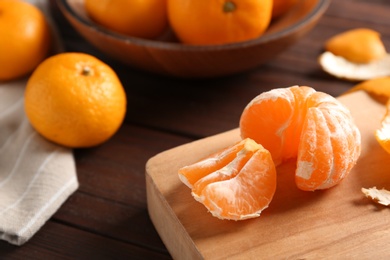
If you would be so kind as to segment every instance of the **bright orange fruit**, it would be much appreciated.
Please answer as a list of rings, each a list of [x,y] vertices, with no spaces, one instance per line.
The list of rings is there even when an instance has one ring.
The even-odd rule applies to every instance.
[[[310,191],[329,188],[337,184],[345,178],[355,164],[360,154],[361,148],[361,142],[360,131],[354,123],[350,111],[336,99],[329,95],[315,90],[309,87],[294,87],[275,89],[261,94],[253,99],[244,110],[240,119],[240,129],[242,138],[251,138],[269,150],[275,163],[278,164],[290,158],[297,158],[297,165],[295,181],[299,189]]]
[[[96,146],[108,140],[118,129],[122,123],[126,110],[126,95],[121,83],[115,72],[106,64],[90,55],[81,53],[63,53],[48,58],[39,65],[28,80],[25,92],[25,108],[26,114],[32,125],[39,133],[49,140],[64,146],[75,148]]]
[[[92,20],[101,25],[109,29],[119,33],[135,37],[152,39],[162,35],[168,25],[167,8],[167,0],[97,0],[85,0],[84,2],[87,13]]]
[[[47,56],[50,49],[51,41],[50,28],[43,13],[35,6],[26,2],[17,0],[1,0],[0,5],[0,81],[11,80],[24,76],[32,71]]]
[[[185,43],[203,45],[233,43],[257,38],[265,32],[268,27],[271,20],[272,6],[273,0],[239,0],[241,1],[231,0],[224,1],[216,0],[168,0],[168,15],[171,26],[179,39]]]
[[[179,178],[186,184],[192,188],[192,194],[196,200],[202,203],[212,214],[212,215],[221,219],[240,220],[257,217],[270,204],[276,189],[276,171],[270,153],[251,139],[246,139],[234,145],[212,155],[192,165],[186,166],[179,170]]]

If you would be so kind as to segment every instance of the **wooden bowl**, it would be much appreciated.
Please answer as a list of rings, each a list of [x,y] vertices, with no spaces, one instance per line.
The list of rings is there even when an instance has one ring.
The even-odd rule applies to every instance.
[[[253,68],[270,60],[295,42],[306,33],[313,28],[328,7],[330,0],[299,0],[298,4],[286,14],[272,22],[266,33],[253,40],[237,43],[221,45],[204,46],[186,45],[175,40],[173,33],[167,33],[163,39],[155,40],[149,40],[121,35],[104,28],[91,21],[86,14],[84,7],[84,0],[56,0],[60,10],[73,27],[88,41],[104,53],[128,65],[144,70],[156,73],[180,77],[193,78],[215,77],[233,74]]]

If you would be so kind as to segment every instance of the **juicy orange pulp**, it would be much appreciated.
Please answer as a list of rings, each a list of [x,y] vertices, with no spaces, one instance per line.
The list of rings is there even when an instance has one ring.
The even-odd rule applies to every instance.
[[[298,188],[310,191],[329,188],[339,183],[349,172],[356,162],[360,154],[361,144],[360,133],[354,122],[349,110],[337,100],[329,95],[315,90],[309,87],[295,87],[275,89],[255,97],[247,106],[242,113],[240,121],[240,129],[242,138],[250,138],[263,145],[265,149],[269,150],[275,163],[278,164],[290,158],[297,158],[296,181]]]
[[[186,166],[179,170],[179,176],[181,180],[192,188],[192,194],[196,200],[200,202],[216,217],[221,219],[240,220],[249,218],[258,217],[263,210],[267,208],[272,199],[276,189],[276,172],[274,163],[269,152],[252,140],[246,139],[234,145],[212,155],[192,165]]]
[[[333,187],[346,177],[357,161],[361,151],[361,140],[360,131],[354,123],[349,110],[336,99],[329,95],[309,87],[292,86],[294,87],[276,89],[262,93],[249,102],[243,111],[240,120],[240,128],[242,141],[213,154],[202,160],[191,165],[185,166],[178,170],[181,181],[191,188],[193,197],[204,205],[214,216],[223,219],[239,220],[256,217],[270,204],[276,189],[276,173],[275,166],[291,158],[296,158],[295,182],[298,188],[302,190],[311,191]]]

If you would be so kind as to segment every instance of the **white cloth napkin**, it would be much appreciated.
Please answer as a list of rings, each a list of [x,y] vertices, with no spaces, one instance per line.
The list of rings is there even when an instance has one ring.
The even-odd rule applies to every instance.
[[[27,79],[8,82],[0,82],[0,238],[16,245],[22,245],[32,237],[57,210],[63,203],[78,187],[78,183],[74,158],[71,150],[47,141],[33,129],[25,115],[24,108],[24,91]],[[43,10],[47,14],[48,2],[44,0],[28,0]]]

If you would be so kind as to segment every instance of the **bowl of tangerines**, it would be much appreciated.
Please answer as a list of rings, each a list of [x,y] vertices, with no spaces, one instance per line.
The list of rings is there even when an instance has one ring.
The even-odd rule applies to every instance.
[[[258,66],[270,60],[297,41],[302,36],[315,26],[329,5],[330,0],[226,0],[222,1],[212,0],[146,0],[142,1],[100,0],[56,0],[59,8],[70,23],[83,37],[102,52],[128,65],[151,72],[179,77],[196,78],[222,76],[238,73]]]

